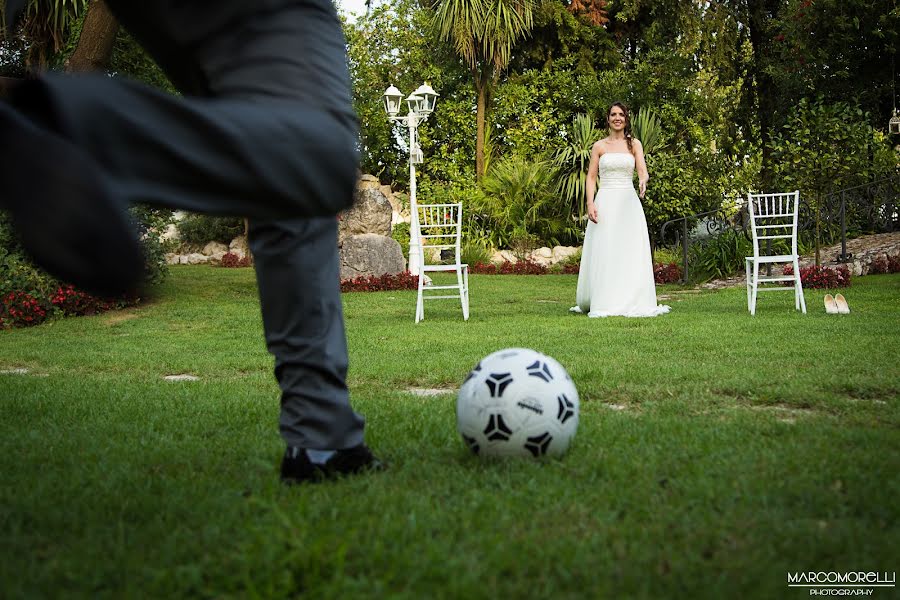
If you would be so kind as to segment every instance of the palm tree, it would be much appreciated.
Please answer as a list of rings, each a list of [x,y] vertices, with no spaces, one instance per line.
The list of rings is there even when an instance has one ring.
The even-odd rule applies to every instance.
[[[597,127],[593,116],[584,114],[578,114],[567,133],[566,144],[554,153],[553,162],[559,173],[557,184],[558,194],[571,209],[575,211],[578,223],[582,223],[586,216],[585,182],[593,144],[603,136],[602,130]]]
[[[476,178],[480,181],[485,171],[484,158],[485,124],[492,91],[502,70],[509,64],[513,48],[516,42],[529,33],[533,26],[533,14],[538,0],[435,0],[434,26],[441,40],[450,41],[471,71],[477,99],[476,128]]]

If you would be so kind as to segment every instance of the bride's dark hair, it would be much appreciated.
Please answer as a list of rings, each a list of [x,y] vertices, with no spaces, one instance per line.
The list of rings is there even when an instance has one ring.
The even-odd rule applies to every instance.
[[[614,102],[607,111],[607,124],[608,126],[608,121],[613,108],[618,107],[623,111],[625,118],[625,123],[624,134],[629,152],[633,152],[632,142],[633,138],[630,119],[630,113],[626,105],[621,102]]]

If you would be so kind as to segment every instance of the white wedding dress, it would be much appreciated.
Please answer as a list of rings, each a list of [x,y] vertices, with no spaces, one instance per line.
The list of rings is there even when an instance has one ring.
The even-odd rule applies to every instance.
[[[584,241],[576,294],[577,305],[569,310],[578,313],[587,313],[589,317],[623,316],[630,317],[651,317],[669,312],[670,306],[657,304],[652,258],[646,221],[642,206],[633,184],[634,156],[629,153],[607,153],[600,155],[598,173],[598,190],[594,201],[598,215],[598,223],[588,222]]]

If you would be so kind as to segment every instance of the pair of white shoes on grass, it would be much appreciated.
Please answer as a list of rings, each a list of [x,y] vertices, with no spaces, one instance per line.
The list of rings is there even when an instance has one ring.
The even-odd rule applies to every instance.
[[[824,302],[827,314],[849,314],[850,310],[846,300],[842,294],[838,294],[834,297],[830,294],[826,294],[824,298]]]

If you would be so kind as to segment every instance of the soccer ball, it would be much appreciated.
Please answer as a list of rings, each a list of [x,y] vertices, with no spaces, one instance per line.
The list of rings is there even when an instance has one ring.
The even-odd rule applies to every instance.
[[[481,360],[468,375],[460,389],[457,399],[457,427],[464,441],[473,452],[481,456],[521,456],[530,457],[559,456],[565,453],[576,431],[579,418],[579,399],[577,389],[565,369],[554,359],[531,349],[511,348],[493,353]]]

